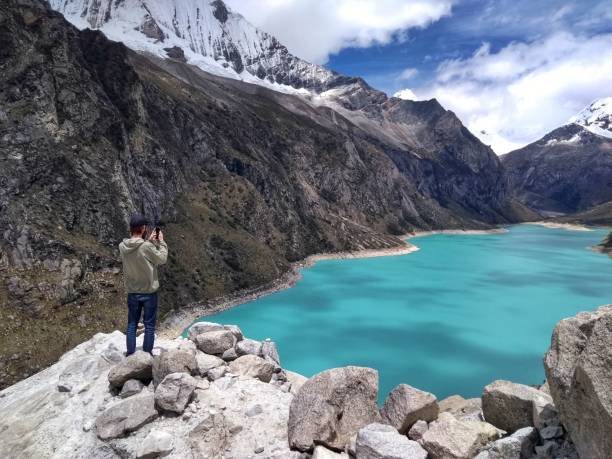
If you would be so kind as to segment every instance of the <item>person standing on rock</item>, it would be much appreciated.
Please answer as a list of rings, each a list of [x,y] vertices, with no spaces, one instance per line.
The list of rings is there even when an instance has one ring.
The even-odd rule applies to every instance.
[[[139,214],[133,214],[130,219],[130,231],[131,237],[123,240],[119,245],[119,249],[122,261],[125,286],[127,294],[128,318],[126,344],[127,348],[126,355],[132,355],[136,349],[136,331],[139,320],[142,314],[145,330],[143,348],[145,352],[151,353],[154,343],[157,312],[159,283],[157,267],[166,263],[168,254],[168,250],[163,234],[159,228],[154,229],[146,241],[148,222],[145,217]]]

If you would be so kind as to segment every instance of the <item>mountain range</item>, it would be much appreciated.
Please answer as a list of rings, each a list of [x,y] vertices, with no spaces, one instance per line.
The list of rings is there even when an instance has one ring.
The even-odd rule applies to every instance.
[[[608,139],[589,130],[610,128],[597,117],[584,117],[528,147],[543,159],[533,166],[530,153],[513,152],[501,159],[467,130],[456,115],[435,101],[402,100],[371,88],[362,78],[341,75],[293,56],[274,37],[254,27],[219,0],[51,0],[51,6],[40,0],[5,0],[0,7],[0,176],[0,388],[34,372],[95,332],[122,327],[124,295],[115,246],[125,236],[127,216],[136,210],[163,222],[172,254],[163,274],[162,315],[193,302],[212,302],[232,293],[262,288],[291,270],[292,263],[316,253],[401,247],[401,235],[412,231],[454,228],[483,228],[541,218],[543,212],[577,212],[610,199],[600,188],[606,173],[584,185],[578,198],[536,187],[551,175],[570,184],[575,175],[589,174],[589,160],[608,161]],[[562,169],[568,143],[577,134],[570,169]]]

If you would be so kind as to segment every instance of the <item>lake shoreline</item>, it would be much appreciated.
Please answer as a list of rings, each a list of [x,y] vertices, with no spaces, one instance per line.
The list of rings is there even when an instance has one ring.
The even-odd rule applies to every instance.
[[[319,261],[341,259],[358,259],[407,255],[420,250],[417,246],[405,241],[411,237],[415,237],[415,234],[400,237],[405,243],[399,246],[381,249],[365,249],[357,251],[313,254],[300,261],[292,263],[290,269],[274,281],[252,289],[240,291],[210,300],[204,303],[193,303],[178,311],[172,312],[162,320],[158,333],[159,337],[165,339],[173,338],[182,334],[183,330],[200,317],[210,316],[243,304],[249,303],[263,297],[294,287],[302,277],[301,269],[310,268]]]

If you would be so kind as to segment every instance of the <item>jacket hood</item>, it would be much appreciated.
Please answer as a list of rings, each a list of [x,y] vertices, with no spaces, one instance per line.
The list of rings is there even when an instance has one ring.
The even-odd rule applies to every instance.
[[[141,238],[135,239],[129,238],[125,238],[119,245],[119,249],[122,254],[127,254],[132,252],[138,249],[145,241],[145,240]]]

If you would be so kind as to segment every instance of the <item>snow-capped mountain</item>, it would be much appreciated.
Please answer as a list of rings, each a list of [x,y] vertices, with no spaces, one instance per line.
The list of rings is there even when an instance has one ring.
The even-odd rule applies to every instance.
[[[330,98],[337,99],[347,108],[357,109],[362,107],[352,105],[366,103],[371,99],[381,99],[383,94],[370,88],[362,79],[343,76],[318,65],[307,62],[293,55],[273,36],[256,28],[241,15],[229,9],[221,0],[51,0],[50,5],[80,29],[90,28],[100,30],[110,39],[122,42],[134,50],[149,53],[159,57],[179,59],[199,67],[207,72],[269,87],[278,91],[312,96],[327,92]]]
[[[612,138],[612,97],[607,97],[595,101],[574,117],[570,119],[570,123],[574,123],[584,127],[591,132],[598,135],[610,138]]]
[[[568,123],[554,130],[535,142],[502,156],[502,161],[508,181],[516,197],[530,208],[540,210],[544,213],[568,213],[583,212],[592,208],[612,201],[612,189],[609,185],[612,181],[612,97],[596,100],[577,115],[571,118]]]

